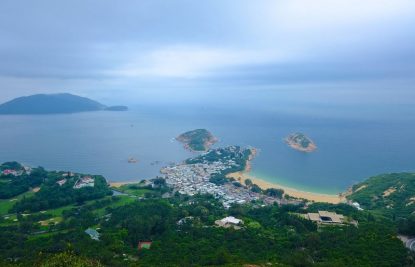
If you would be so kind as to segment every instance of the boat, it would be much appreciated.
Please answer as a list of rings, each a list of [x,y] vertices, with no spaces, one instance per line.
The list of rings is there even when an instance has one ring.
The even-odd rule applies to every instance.
[[[128,159],[128,163],[137,163],[138,161],[134,158],[132,157]]]

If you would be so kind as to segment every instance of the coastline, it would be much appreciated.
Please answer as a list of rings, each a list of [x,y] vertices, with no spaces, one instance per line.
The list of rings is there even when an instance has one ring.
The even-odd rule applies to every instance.
[[[295,188],[281,185],[277,183],[266,181],[258,177],[249,174],[251,170],[252,166],[251,162],[257,155],[259,151],[255,148],[250,148],[251,154],[246,162],[245,169],[242,171],[231,173],[225,176],[228,178],[232,178],[244,184],[245,179],[250,179],[253,183],[258,185],[263,190],[271,188],[283,189],[284,193],[296,198],[303,199],[310,201],[317,202],[324,202],[328,203],[335,204],[346,202],[346,197],[349,192],[345,192],[337,194],[328,194],[311,192],[307,191],[303,191]],[[109,182],[110,187],[118,188],[124,185],[131,184],[139,183],[140,181],[116,181],[112,182]]]
[[[258,155],[258,150],[254,148],[251,148],[251,154],[246,163],[245,169],[242,171],[228,174],[226,177],[235,179],[243,184],[246,179],[250,179],[253,183],[258,185],[263,190],[271,188],[283,189],[285,193],[293,197],[307,200],[317,202],[325,202],[333,204],[341,203],[346,201],[346,197],[347,193],[333,194],[327,194],[317,193],[299,190],[294,188],[285,186],[275,183],[266,181],[262,179],[249,174],[252,168],[251,161]]]
[[[284,193],[296,198],[306,199],[307,200],[317,202],[325,202],[333,204],[337,204],[345,201],[345,198],[343,194],[336,195],[316,193],[298,190],[294,188],[289,187],[280,185],[276,183],[269,182],[257,177],[251,175],[246,171],[241,172],[237,172],[233,173],[227,175],[228,178],[233,178],[243,184],[246,179],[250,179],[253,183],[258,185],[261,189],[266,190],[264,189],[272,188],[283,189]]]
[[[174,138],[175,140],[179,142],[183,145],[184,149],[188,150],[191,152],[205,152],[209,150],[211,146],[218,142],[219,141],[217,137],[213,136],[211,133],[206,130],[208,135],[206,140],[203,140],[203,145],[204,149],[202,150],[196,150],[191,147],[190,144],[192,140],[193,139],[185,136],[183,136],[190,132],[199,131],[197,130],[193,130],[195,131],[190,131],[182,134]]]
[[[304,138],[305,138],[310,142],[307,147],[304,147],[299,144],[295,139],[293,139],[295,135],[299,135],[297,134],[292,134],[294,135],[290,135],[283,140],[289,145],[287,146],[289,146],[295,150],[308,153],[314,152],[317,148],[316,144],[310,139],[308,137],[304,136]]]

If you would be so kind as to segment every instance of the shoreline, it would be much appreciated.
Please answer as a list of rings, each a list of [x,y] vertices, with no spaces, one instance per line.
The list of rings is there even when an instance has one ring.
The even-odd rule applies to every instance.
[[[348,192],[340,193],[338,195],[334,194],[327,194],[311,192],[299,190],[292,187],[284,186],[273,182],[269,182],[257,177],[250,175],[248,170],[250,170],[250,163],[246,171],[231,173],[225,176],[228,178],[233,178],[243,184],[246,179],[250,179],[253,183],[258,185],[263,190],[271,188],[282,189],[284,190],[284,193],[296,198],[303,199],[315,202],[324,202],[334,204],[338,204],[346,201],[345,195],[346,196]],[[124,185],[140,183],[140,181],[116,181],[112,182],[109,182],[110,187],[114,188],[118,188]]]
[[[297,134],[292,134],[287,137],[283,140],[287,143],[288,147],[289,145],[292,149],[303,152],[308,153],[314,152],[317,148],[317,145],[310,139],[307,136],[303,135],[309,142],[308,146],[306,147],[301,146],[295,139],[292,139],[297,136],[299,135]]]
[[[246,179],[250,179],[253,183],[258,185],[263,190],[271,188],[282,189],[284,190],[284,193],[296,198],[304,199],[315,202],[324,202],[328,203],[335,204],[341,203],[345,201],[344,193],[336,195],[309,192],[300,190],[290,187],[285,186],[275,183],[266,181],[260,178],[251,175],[246,171],[242,171],[244,172],[239,172],[231,173],[226,176],[229,178],[233,178],[243,184]]]
[[[295,188],[281,185],[273,182],[269,182],[262,179],[249,174],[252,168],[251,161],[257,156],[258,152],[256,148],[251,148],[251,154],[246,163],[245,169],[243,171],[231,173],[225,176],[228,178],[233,178],[243,184],[246,179],[250,179],[253,183],[258,185],[261,189],[265,190],[270,188],[283,189],[285,194],[287,194],[293,197],[307,200],[315,202],[324,202],[328,203],[335,204],[346,202],[346,197],[349,191],[337,194],[330,194],[318,193],[306,191],[299,190]]]

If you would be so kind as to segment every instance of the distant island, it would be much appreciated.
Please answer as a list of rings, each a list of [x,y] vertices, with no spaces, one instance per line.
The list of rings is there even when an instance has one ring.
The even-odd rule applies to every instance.
[[[207,151],[211,146],[217,142],[217,138],[213,136],[210,132],[205,129],[197,129],[195,130],[189,131],[184,133],[177,137],[176,138],[179,142],[183,143],[185,148],[190,150],[193,151]]]
[[[91,99],[66,93],[60,94],[40,94],[16,98],[0,105],[0,114],[48,114],[71,113],[106,110],[107,111],[125,111],[129,109],[124,106],[107,106]]]
[[[289,135],[289,136],[285,138],[286,143],[292,148],[299,151],[306,152],[311,152],[316,151],[317,147],[313,141],[308,137],[302,133],[294,133]]]

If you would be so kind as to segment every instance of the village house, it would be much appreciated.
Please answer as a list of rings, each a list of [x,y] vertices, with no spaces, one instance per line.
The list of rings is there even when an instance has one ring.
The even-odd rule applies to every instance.
[[[64,185],[67,181],[67,179],[63,179],[56,182],[56,183],[60,186]]]
[[[228,216],[220,220],[216,220],[215,223],[217,226],[227,228],[232,227],[237,230],[242,228],[239,226],[243,224],[243,221],[232,216]]]
[[[94,187],[94,179],[90,176],[85,176],[79,179],[78,179],[73,188],[75,189],[79,189],[85,187]]]
[[[86,231],[85,229],[85,233],[89,235],[91,239],[98,241],[99,241],[100,234],[94,229],[90,228],[89,227]]]

